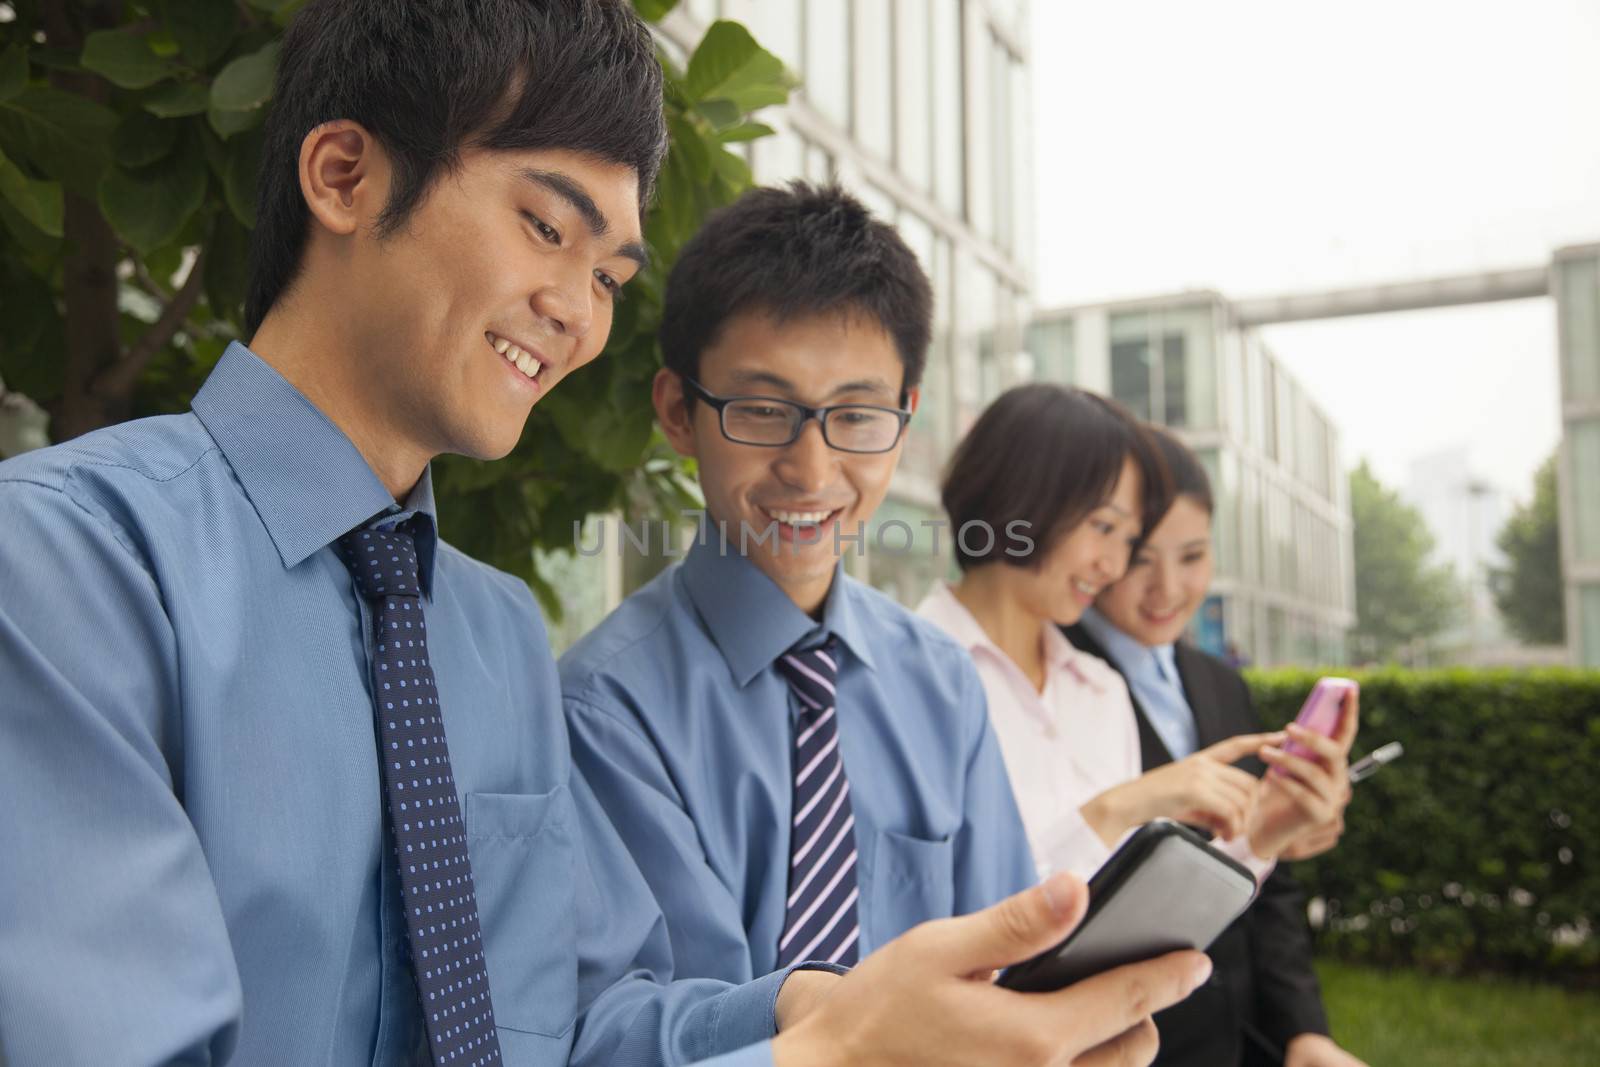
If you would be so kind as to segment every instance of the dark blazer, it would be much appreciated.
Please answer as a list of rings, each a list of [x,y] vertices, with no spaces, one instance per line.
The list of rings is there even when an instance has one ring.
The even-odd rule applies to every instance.
[[[1162,1067],[1226,1067],[1230,1065],[1280,1064],[1286,1041],[1303,1032],[1328,1033],[1327,1020],[1313,966],[1304,894],[1285,865],[1279,864],[1265,882],[1255,903],[1212,945],[1213,977],[1187,1000],[1156,1016],[1162,1046],[1156,1063]],[[1197,724],[1199,744],[1203,748],[1235,735],[1262,731],[1248,688],[1239,673],[1215,658],[1181,641],[1174,648],[1180,679]],[[1133,700],[1145,772],[1173,761],[1135,696]],[[1108,654],[1081,625],[1063,628],[1072,645],[1117,667]],[[1253,774],[1263,773],[1264,766],[1252,756],[1238,765]]]

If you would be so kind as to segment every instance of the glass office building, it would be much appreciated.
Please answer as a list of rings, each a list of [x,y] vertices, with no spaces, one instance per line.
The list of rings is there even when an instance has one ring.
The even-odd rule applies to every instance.
[[[941,518],[937,487],[941,465],[965,429],[994,394],[1028,374],[1019,356],[1028,315],[1032,267],[1032,167],[1025,0],[684,0],[658,27],[667,49],[684,58],[716,18],[736,20],[790,67],[802,83],[789,105],[759,114],[778,134],[746,145],[756,180],[768,185],[795,178],[842,183],[900,232],[921,260],[933,283],[936,319],[918,413],[911,423],[896,481],[867,538],[868,551],[847,557],[852,571],[910,605],[948,568],[949,546],[926,525]],[[545,561],[563,595],[566,617],[551,630],[556,646],[565,647],[665,560],[616,560],[614,524],[605,551],[592,558],[554,557]]]
[[[1214,541],[1217,575],[1212,596],[1194,623],[1193,639],[1219,656],[1231,650],[1254,663],[1339,663],[1345,659],[1345,633],[1353,623],[1353,556],[1347,485],[1339,459],[1338,430],[1260,341],[1255,331],[1235,326],[1228,303],[1215,293],[1203,292],[1041,312],[1027,332],[1026,358],[1039,378],[1075,384],[1114,396],[1140,417],[1169,426],[1197,451],[1211,476],[1216,498]]]
[[[1551,290],[1557,304],[1563,427],[1564,434],[1558,465],[1562,557],[1568,642],[1574,664],[1600,668],[1600,244],[1558,250],[1552,263]]]

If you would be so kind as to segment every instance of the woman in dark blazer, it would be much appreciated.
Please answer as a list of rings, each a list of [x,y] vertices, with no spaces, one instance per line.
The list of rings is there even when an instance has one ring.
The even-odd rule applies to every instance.
[[[1261,731],[1247,686],[1236,670],[1180,639],[1183,631],[1204,602],[1212,575],[1211,524],[1213,502],[1208,478],[1194,454],[1163,429],[1155,434],[1173,479],[1174,501],[1132,559],[1126,577],[1100,594],[1092,611],[1065,632],[1076,647],[1104,659],[1124,676],[1134,703],[1144,772],[1148,772],[1234,735]],[[1255,904],[1209,949],[1215,965],[1212,979],[1189,999],[1156,1017],[1162,1041],[1157,1064],[1191,1067],[1285,1063],[1286,1067],[1364,1067],[1331,1040],[1311,957],[1303,893],[1281,862],[1264,883]],[[1342,829],[1342,818],[1315,836],[1300,841],[1284,858],[1303,858],[1332,847]],[[1259,775],[1263,764],[1251,758],[1238,766]]]

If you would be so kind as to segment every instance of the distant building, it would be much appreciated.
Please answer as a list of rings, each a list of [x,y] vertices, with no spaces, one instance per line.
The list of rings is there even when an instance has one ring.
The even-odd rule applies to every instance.
[[[1212,291],[1188,293],[1039,312],[1027,334],[1027,358],[1036,377],[1075,384],[1113,396],[1139,416],[1173,428],[1199,454],[1212,478],[1217,502],[1214,530],[1217,575],[1213,594],[1195,622],[1192,636],[1203,647],[1221,656],[1232,652],[1260,666],[1281,663],[1339,663],[1345,659],[1345,633],[1354,623],[1352,530],[1336,427],[1261,342],[1255,330],[1237,326],[1230,303]]]
[[[1568,643],[1575,664],[1600,668],[1600,244],[1558,249],[1551,267],[1550,290],[1557,303],[1564,435],[1558,465],[1562,556]]]

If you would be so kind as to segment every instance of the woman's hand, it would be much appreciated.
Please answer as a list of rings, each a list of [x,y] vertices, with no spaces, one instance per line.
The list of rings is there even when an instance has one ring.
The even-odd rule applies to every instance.
[[[1080,809],[1081,814],[1109,848],[1129,829],[1161,817],[1210,829],[1221,839],[1232,839],[1247,830],[1258,784],[1257,778],[1231,765],[1244,757],[1268,751],[1270,746],[1282,743],[1288,735],[1281,732],[1235,736],[1099,794]]]
[[[1260,756],[1272,768],[1261,782],[1248,829],[1251,851],[1263,858],[1303,859],[1331,849],[1344,829],[1343,815],[1351,797],[1347,758],[1359,728],[1359,701],[1357,693],[1346,694],[1340,726],[1334,737],[1324,737],[1291,723],[1287,729],[1288,736],[1311,752],[1311,758],[1292,754],[1274,745],[1263,749]]]

